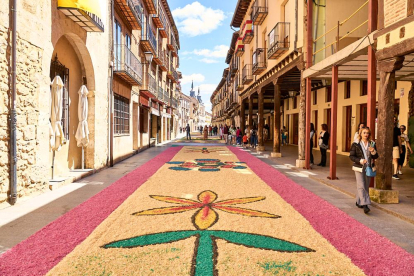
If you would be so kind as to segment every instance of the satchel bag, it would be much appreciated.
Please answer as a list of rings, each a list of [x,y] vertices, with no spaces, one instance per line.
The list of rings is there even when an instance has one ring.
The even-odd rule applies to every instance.
[[[376,169],[375,167],[367,166],[366,171],[366,176],[371,177],[375,177],[376,175]]]
[[[322,149],[323,149],[327,150],[329,147],[329,146],[322,143],[322,144],[318,146]]]

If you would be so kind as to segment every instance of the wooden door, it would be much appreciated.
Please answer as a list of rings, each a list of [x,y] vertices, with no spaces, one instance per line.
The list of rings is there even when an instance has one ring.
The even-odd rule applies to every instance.
[[[345,128],[345,151],[349,152],[350,151],[350,147],[352,143],[352,120],[352,106],[346,106],[345,109],[346,107]]]
[[[298,145],[298,133],[299,129],[298,122],[299,114],[293,114],[292,128],[293,140],[293,144]]]

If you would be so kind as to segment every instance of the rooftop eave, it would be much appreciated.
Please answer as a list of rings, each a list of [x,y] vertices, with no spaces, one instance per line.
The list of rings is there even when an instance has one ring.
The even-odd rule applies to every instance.
[[[233,27],[238,28],[240,28],[242,22],[250,5],[251,1],[252,0],[238,0],[234,14],[230,25]]]

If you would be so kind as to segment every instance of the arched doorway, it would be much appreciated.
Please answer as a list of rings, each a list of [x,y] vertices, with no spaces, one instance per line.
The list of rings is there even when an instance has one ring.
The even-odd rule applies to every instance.
[[[58,39],[54,46],[54,50],[52,56],[50,75],[51,80],[57,75],[61,76],[65,83],[62,120],[65,142],[59,152],[56,152],[54,164],[54,176],[66,175],[68,171],[82,168],[82,148],[77,147],[75,136],[79,122],[78,113],[78,105],[79,97],[78,92],[83,83],[87,86],[90,95],[93,94],[95,86],[92,62],[85,44],[76,34],[65,34]],[[89,132],[89,144],[85,151],[85,168],[93,167],[93,143],[94,139],[93,122],[93,109],[94,105],[93,98],[88,98],[89,108],[88,116]]]

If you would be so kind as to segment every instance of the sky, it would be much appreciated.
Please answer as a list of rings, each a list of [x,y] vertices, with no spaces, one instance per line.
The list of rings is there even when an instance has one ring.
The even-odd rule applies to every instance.
[[[180,67],[178,70],[182,72],[183,78],[181,80],[182,92],[188,95],[191,88],[191,81],[194,80],[194,89],[197,94],[199,86],[202,100],[206,107],[206,111],[211,112],[211,107],[210,96],[217,86],[221,79],[223,71],[227,66],[225,62],[226,55],[229,48],[233,31],[230,27],[230,23],[238,0],[225,0],[215,1],[200,0],[196,1],[184,0],[169,0],[168,2],[179,31],[180,41],[180,49],[179,53],[180,61]]]

